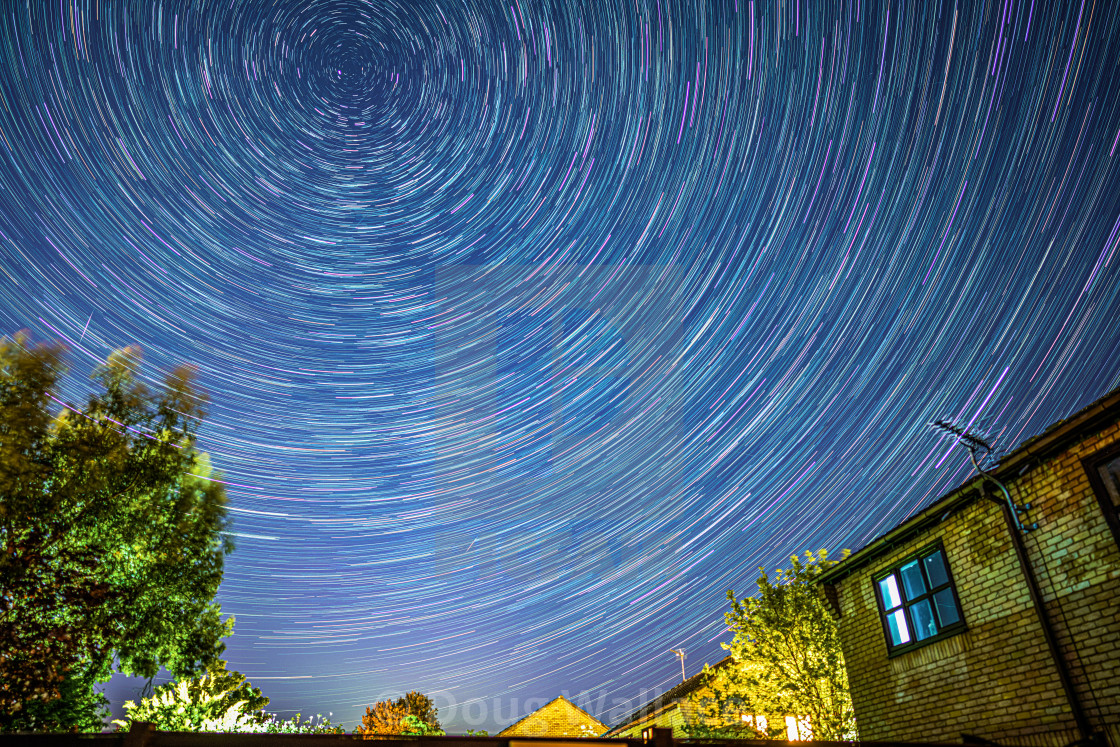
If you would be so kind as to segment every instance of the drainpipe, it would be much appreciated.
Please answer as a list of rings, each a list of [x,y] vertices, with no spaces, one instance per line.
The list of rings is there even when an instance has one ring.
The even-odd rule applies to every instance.
[[[1052,658],[1082,741],[1091,744],[1095,743],[1095,736],[1087,715],[1075,690],[1068,666],[1062,654],[1036,578],[1022,538],[1024,528],[1019,520],[1017,508],[1007,489],[1001,481],[981,469],[975,455],[975,449],[969,447],[969,452],[975,467],[981,475],[997,485],[1004,497],[1004,501],[991,495],[982,486],[981,495],[1000,505],[1007,530],[1015,550],[1019,565],[1027,585],[1031,600],[1043,631],[1043,635]]]

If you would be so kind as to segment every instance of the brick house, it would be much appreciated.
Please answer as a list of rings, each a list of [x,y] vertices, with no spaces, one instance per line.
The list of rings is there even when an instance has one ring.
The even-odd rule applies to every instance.
[[[500,737],[589,737],[598,736],[607,731],[607,726],[599,721],[564,697],[560,696],[502,730],[495,736]]]
[[[966,735],[1010,745],[1057,747],[1088,737],[1120,747],[1120,466],[1120,389],[1115,391],[1020,446],[985,476],[972,478],[822,575],[821,581],[839,625],[860,739],[881,741],[957,741]]]
[[[672,728],[674,738],[688,738],[685,726],[692,716],[689,698],[703,682],[705,673],[699,672],[643,705],[606,732],[605,737],[640,738],[645,730],[652,728]],[[715,666],[722,666],[731,660],[729,656]]]
[[[674,738],[685,739],[690,737],[687,727],[701,717],[690,698],[706,684],[705,672],[701,671],[646,703],[607,731],[603,736],[613,738],[641,738],[649,730],[655,728],[670,728]],[[770,727],[784,726],[786,741],[811,740],[811,730],[808,718],[786,715],[741,715],[743,721],[753,727],[763,731]],[[711,670],[733,665],[732,657],[728,656],[711,666]]]

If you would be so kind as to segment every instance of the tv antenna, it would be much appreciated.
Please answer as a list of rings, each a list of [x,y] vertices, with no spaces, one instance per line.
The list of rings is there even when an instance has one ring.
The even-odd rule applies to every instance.
[[[995,451],[991,443],[982,437],[946,420],[938,420],[933,422],[931,426],[942,431],[956,436],[957,440],[968,449],[973,458],[974,465],[978,471],[983,472],[977,463],[976,452],[983,449],[985,459]]]
[[[680,660],[681,665],[682,677],[682,683],[686,680],[685,672],[685,668],[684,663],[685,653],[683,647],[679,649],[670,649],[670,652],[674,653]]]
[[[992,455],[995,450],[993,444],[983,437],[957,425],[947,420],[939,419],[929,424],[934,428],[955,437],[958,442],[967,449],[974,467],[979,474],[995,483],[1003,494],[1008,506],[1012,509],[1012,515],[1018,529],[1022,532],[1028,532],[1038,527],[1037,522],[1026,526],[1022,522],[1020,514],[1027,512],[1032,508],[1031,504],[1016,505],[1005,485],[999,480],[981,467],[981,463]],[[978,456],[978,452],[983,452],[982,456]]]

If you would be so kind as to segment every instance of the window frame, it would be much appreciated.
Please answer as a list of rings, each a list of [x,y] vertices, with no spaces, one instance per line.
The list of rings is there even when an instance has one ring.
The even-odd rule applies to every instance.
[[[1115,443],[1081,459],[1081,463],[1106,522],[1112,532],[1115,543],[1120,547],[1120,507],[1112,507],[1109,493],[1100,476],[1099,469],[1102,465],[1115,459],[1120,456],[1120,443]]]
[[[889,658],[911,651],[964,632],[968,629],[960,601],[960,597],[943,543],[938,540],[894,562],[891,566],[872,575],[871,580]],[[930,600],[930,609],[936,617],[936,605],[932,602],[934,593],[951,588],[958,621],[947,626],[940,626],[938,632],[924,639],[916,640],[915,628],[909,609],[922,600]],[[918,559],[918,566],[926,591],[912,600],[908,599],[901,573],[901,568]],[[901,644],[893,644],[887,613],[901,609],[912,640]],[[940,551],[948,583],[931,588],[924,559]],[[892,575],[896,578],[901,604],[890,608],[883,597],[879,582]]]

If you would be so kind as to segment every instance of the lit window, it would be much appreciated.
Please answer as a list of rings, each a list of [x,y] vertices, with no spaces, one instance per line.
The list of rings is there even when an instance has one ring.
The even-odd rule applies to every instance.
[[[965,629],[955,591],[942,547],[929,548],[875,579],[875,585],[889,650],[894,652],[917,646],[934,638],[955,633]]]
[[[797,716],[785,715],[786,735],[787,741],[803,741],[812,740],[812,732],[810,726],[810,719],[806,716]]]

